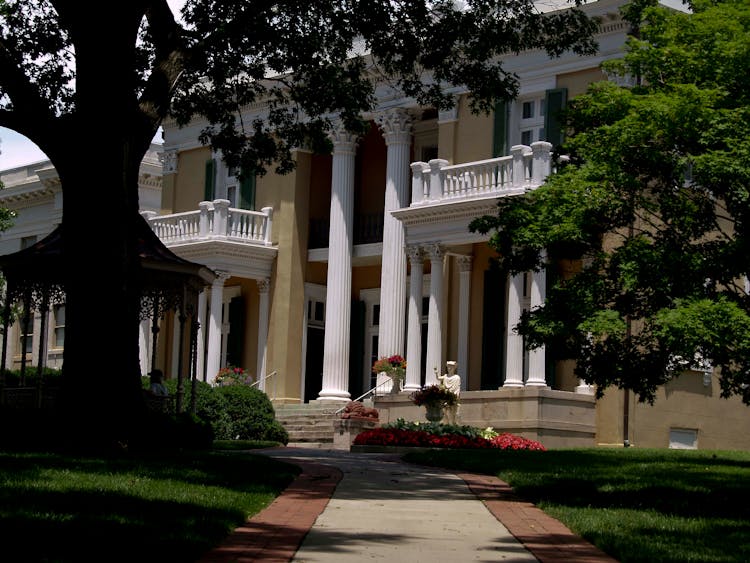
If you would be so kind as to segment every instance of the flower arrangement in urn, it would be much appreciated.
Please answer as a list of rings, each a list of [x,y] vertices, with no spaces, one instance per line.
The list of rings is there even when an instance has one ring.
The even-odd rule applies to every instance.
[[[242,384],[249,384],[253,383],[253,378],[246,369],[229,365],[220,369],[214,381],[215,386],[222,386]]]
[[[403,380],[405,376],[406,361],[401,355],[394,355],[389,357],[382,357],[374,363],[372,369],[373,373],[379,373],[384,372],[395,382],[399,382]]]
[[[409,397],[413,403],[418,406],[433,407],[444,407],[458,404],[459,396],[438,384],[425,386],[418,390],[411,393]]]

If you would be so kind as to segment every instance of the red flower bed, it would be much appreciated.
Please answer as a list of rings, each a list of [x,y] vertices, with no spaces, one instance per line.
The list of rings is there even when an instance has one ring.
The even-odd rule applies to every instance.
[[[541,443],[507,433],[501,434],[491,439],[487,439],[480,437],[470,438],[465,436],[453,434],[437,435],[422,431],[416,431],[391,428],[378,428],[364,431],[356,436],[353,445],[374,445],[449,448],[476,449],[502,449],[547,451]]]

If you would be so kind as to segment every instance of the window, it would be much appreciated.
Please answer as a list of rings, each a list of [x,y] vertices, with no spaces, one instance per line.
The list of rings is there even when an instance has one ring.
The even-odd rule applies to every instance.
[[[65,330],[65,305],[54,305],[53,312],[54,348],[64,348]]]
[[[521,144],[528,145],[536,141],[545,140],[545,132],[544,128],[545,116],[545,97],[536,97],[522,101],[521,108],[520,133],[521,133]]]
[[[689,429],[671,428],[669,432],[669,449],[697,449],[697,445],[698,429]]]
[[[29,354],[33,353],[33,316],[30,315],[26,318],[21,318],[20,329],[20,335],[19,349],[22,353]]]

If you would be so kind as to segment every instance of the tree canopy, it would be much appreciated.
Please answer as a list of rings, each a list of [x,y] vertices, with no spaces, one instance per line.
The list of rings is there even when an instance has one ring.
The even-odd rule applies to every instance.
[[[553,273],[544,306],[524,314],[519,330],[533,347],[545,343],[563,357],[576,359],[576,375],[597,386],[599,397],[611,386],[633,390],[642,401],[654,402],[656,389],[688,369],[718,368],[722,397],[737,395],[750,404],[750,301],[747,284],[750,243],[750,145],[746,142],[750,134],[750,3],[746,0],[694,1],[691,13],[675,12],[648,1],[630,4],[625,11],[635,31],[628,41],[624,58],[606,63],[607,71],[620,79],[593,84],[586,94],[573,100],[565,115],[569,131],[556,172],[536,192],[500,201],[498,215],[475,220],[472,230],[492,233],[492,244],[499,253],[498,266],[513,273],[547,266]]]
[[[374,109],[376,86],[387,86],[422,103],[444,108],[454,88],[470,90],[475,111],[488,110],[496,99],[510,99],[517,93],[517,77],[503,69],[502,57],[532,48],[545,50],[551,55],[593,52],[595,23],[576,7],[542,15],[531,0],[403,1],[382,0],[284,1],[187,0],[179,21],[165,0],[114,1],[101,6],[69,0],[0,0],[0,124],[27,136],[47,154],[59,174],[64,196],[62,231],[66,264],[66,335],[63,374],[67,408],[87,433],[97,428],[104,437],[127,434],[137,413],[140,393],[138,353],[139,267],[137,256],[138,166],[162,120],[171,115],[182,125],[199,118],[207,123],[200,140],[221,151],[227,164],[260,173],[274,165],[281,173],[291,168],[290,148],[307,145],[322,151],[327,145],[325,132],[336,115],[353,131],[363,130],[362,112]],[[241,109],[257,102],[267,108],[266,118],[244,123]],[[108,312],[107,330],[93,330],[102,323],[102,310]]]

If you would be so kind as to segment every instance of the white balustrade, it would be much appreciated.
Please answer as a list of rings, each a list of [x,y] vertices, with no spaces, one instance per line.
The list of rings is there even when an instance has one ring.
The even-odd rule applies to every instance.
[[[212,202],[200,202],[199,210],[165,215],[158,215],[153,212],[142,212],[156,234],[165,243],[183,243],[200,240],[213,239],[228,239],[265,245],[271,245],[271,235],[273,208],[265,207],[260,212],[228,207],[228,200],[216,200]]]
[[[539,187],[550,173],[551,152],[552,144],[545,142],[535,142],[532,146],[518,145],[511,148],[511,155],[496,158],[453,165],[442,159],[433,159],[429,163],[417,162],[411,164],[412,176],[412,205],[435,203],[446,200],[466,199],[497,196],[525,191]]]

